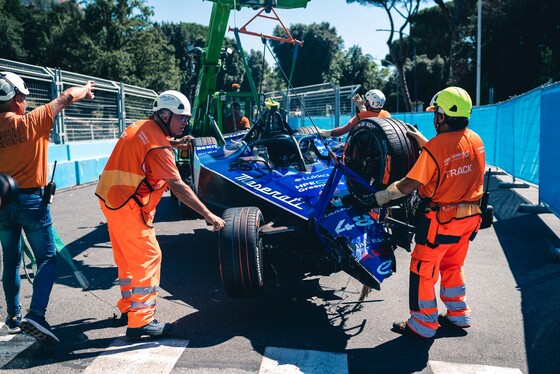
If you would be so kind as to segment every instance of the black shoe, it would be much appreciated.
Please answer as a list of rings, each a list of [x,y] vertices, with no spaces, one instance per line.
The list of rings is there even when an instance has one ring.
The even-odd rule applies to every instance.
[[[115,321],[117,321],[119,326],[126,326],[128,323],[128,312],[124,312],[126,313],[121,313],[121,316]]]
[[[404,335],[409,335],[414,336],[412,335],[417,335],[408,325],[405,321],[401,321],[399,322],[394,322],[391,330],[394,332]]]
[[[172,324],[168,323],[161,323],[156,320],[153,321],[146,325],[141,327],[135,328],[128,327],[126,333],[126,337],[129,339],[139,339],[144,336],[157,337],[162,337],[166,336],[170,334],[173,328]]]
[[[9,334],[17,334],[21,333],[21,329],[20,326],[22,317],[21,314],[19,314],[14,316],[8,315],[5,324],[7,328]]]
[[[59,340],[56,336],[52,331],[50,326],[46,321],[44,316],[40,316],[30,312],[25,316],[21,322],[20,327],[22,331],[31,335],[38,341],[41,343],[59,343]]]
[[[438,317],[438,321],[441,327],[451,327],[457,329],[463,329],[468,328],[471,326],[469,325],[462,325],[464,326],[454,324],[447,316],[447,314],[440,314]]]

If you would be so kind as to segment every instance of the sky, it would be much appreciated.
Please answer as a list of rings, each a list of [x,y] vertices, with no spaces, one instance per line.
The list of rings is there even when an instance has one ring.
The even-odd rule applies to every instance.
[[[344,48],[348,49],[354,45],[361,46],[363,54],[369,54],[377,59],[384,59],[388,51],[386,43],[390,33],[376,30],[377,29],[389,29],[390,25],[385,10],[377,7],[354,4],[347,4],[345,0],[311,0],[305,9],[277,9],[276,12],[286,27],[296,23],[308,24],[326,21],[335,29],[344,42]],[[209,1],[197,0],[148,0],[146,4],[154,8],[154,20],[158,22],[192,22],[208,26],[213,3]],[[244,8],[239,11],[233,11],[230,17],[229,27],[241,27],[259,12],[249,8]],[[262,20],[249,24],[248,30],[271,35],[274,28],[278,23],[272,20]],[[263,46],[259,37],[244,35],[240,35],[243,48],[247,51],[254,49],[262,51]],[[400,16],[393,15],[397,27],[402,24]],[[226,37],[235,38],[233,32],[226,32]],[[267,49],[268,63],[274,63]]]

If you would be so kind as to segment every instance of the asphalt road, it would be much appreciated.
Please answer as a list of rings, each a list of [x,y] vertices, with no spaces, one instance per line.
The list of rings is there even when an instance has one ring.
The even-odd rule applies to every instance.
[[[88,280],[90,288],[83,290],[69,265],[59,256],[56,281],[46,317],[62,341],[57,346],[42,346],[26,335],[7,336],[5,329],[0,334],[0,370],[15,373],[135,372],[166,373],[346,373],[478,373],[555,373],[560,366],[560,265],[549,247],[558,243],[559,225],[543,221],[542,216],[516,213],[516,206],[525,201],[512,190],[499,189],[496,178],[491,179],[491,203],[495,206],[497,219],[492,228],[481,231],[471,246],[466,265],[468,303],[473,311],[472,327],[458,332],[441,327],[435,339],[426,340],[402,336],[390,331],[392,323],[408,317],[408,267],[410,254],[401,249],[397,249],[397,273],[383,283],[381,291],[373,291],[360,306],[357,302],[362,286],[344,273],[296,279],[279,277],[279,284],[269,285],[262,299],[237,300],[229,298],[222,289],[217,261],[217,234],[211,232],[203,220],[181,220],[171,198],[166,195],[159,206],[156,221],[157,234],[163,253],[162,274],[156,317],[163,322],[176,321],[176,332],[172,339],[131,344],[123,340],[125,327],[120,327],[113,318],[119,314],[115,306],[119,292],[107,229],[94,192],[94,185],[59,192],[52,207],[55,228],[67,246],[77,267]],[[28,308],[31,285],[22,279],[22,306]],[[0,301],[1,322],[6,318],[3,292]]]

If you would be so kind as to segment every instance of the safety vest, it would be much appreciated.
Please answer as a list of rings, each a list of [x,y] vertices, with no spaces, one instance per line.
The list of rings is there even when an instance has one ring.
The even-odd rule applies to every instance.
[[[101,176],[95,193],[104,203],[107,208],[115,210],[121,208],[132,198],[141,208],[144,221],[148,226],[152,226],[155,209],[165,191],[167,184],[165,180],[159,180],[154,186],[149,183],[146,176],[144,163],[150,151],[161,148],[170,148],[169,142],[155,121],[151,120],[145,120],[134,123],[124,131],[116,145],[107,163]],[[139,186],[143,183],[148,187],[149,193],[141,196],[137,193]]]
[[[439,211],[438,218],[441,222],[446,222],[453,217],[460,218],[480,214],[480,200],[483,195],[485,160],[485,152],[482,140],[476,133],[468,129],[441,133],[430,140],[423,148],[423,152],[428,152],[437,165],[438,171],[436,186],[430,197],[425,186],[420,186],[418,190],[420,196],[429,198]]]
[[[378,112],[370,111],[366,111],[357,113],[356,116],[358,119],[358,121],[365,118],[378,117],[387,117],[385,118],[391,117],[390,113],[383,109]]]

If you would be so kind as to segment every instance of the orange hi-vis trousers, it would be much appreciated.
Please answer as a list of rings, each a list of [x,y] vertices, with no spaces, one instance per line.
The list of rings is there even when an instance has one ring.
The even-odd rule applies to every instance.
[[[428,242],[424,244],[415,244],[410,265],[409,303],[411,315],[406,324],[415,332],[423,337],[430,338],[434,336],[439,326],[438,321],[438,310],[435,293],[435,286],[441,273],[440,290],[440,297],[447,309],[447,315],[450,321],[458,326],[466,327],[470,326],[470,310],[466,303],[466,292],[463,268],[470,240],[474,239],[480,225],[481,217],[477,216],[451,220],[448,224],[440,224],[436,218],[436,212],[428,212],[427,217],[431,219],[428,232]]]
[[[147,226],[143,221],[140,207],[132,199],[119,210],[108,209],[100,199],[100,205],[106,218],[115,261],[118,268],[118,275],[121,294],[121,298],[116,305],[122,313],[128,312],[128,327],[135,328],[144,326],[153,320],[160,277],[162,254],[155,235],[155,229]]]

